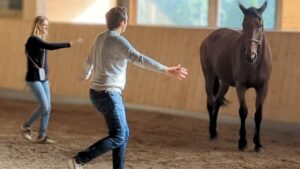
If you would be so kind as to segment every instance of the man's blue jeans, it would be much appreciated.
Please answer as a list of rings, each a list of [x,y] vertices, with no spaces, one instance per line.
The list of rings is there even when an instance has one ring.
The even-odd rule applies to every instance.
[[[125,160],[126,149],[129,133],[124,105],[120,93],[116,92],[104,91],[99,92],[92,89],[90,91],[90,98],[93,104],[96,108],[104,117],[109,131],[108,136],[100,140],[91,146],[86,150],[78,153],[76,157],[75,156],[76,161],[83,164],[88,162],[97,157],[111,150],[112,150],[113,160],[113,169],[123,169]]]
[[[39,136],[44,136],[47,134],[47,130],[50,116],[51,108],[51,98],[50,93],[49,82],[47,81],[42,81],[44,82],[39,81],[36,81],[32,82],[27,82],[33,93],[37,99],[39,103],[39,108],[34,111],[25,124],[24,127],[31,127],[36,120],[40,117],[41,117],[41,120],[39,132]]]

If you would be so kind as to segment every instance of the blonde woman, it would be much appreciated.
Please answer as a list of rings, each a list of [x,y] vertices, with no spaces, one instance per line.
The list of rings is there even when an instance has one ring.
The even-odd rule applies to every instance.
[[[50,139],[47,135],[47,130],[50,116],[51,108],[51,98],[49,85],[47,77],[48,68],[47,59],[47,50],[53,50],[63,48],[68,48],[72,46],[72,44],[81,42],[80,38],[73,42],[59,43],[49,43],[45,41],[48,34],[49,22],[46,16],[37,16],[34,21],[32,30],[31,35],[28,39],[25,45],[25,52],[27,56],[27,68],[26,81],[36,98],[39,103],[39,106],[21,127],[21,131],[24,138],[30,141],[33,141],[31,133],[32,133],[31,127],[35,121],[39,118],[41,119],[39,131],[39,135],[35,141],[38,143],[55,143],[55,141]]]

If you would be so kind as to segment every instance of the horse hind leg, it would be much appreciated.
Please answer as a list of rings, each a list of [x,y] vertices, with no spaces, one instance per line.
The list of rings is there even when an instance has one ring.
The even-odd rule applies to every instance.
[[[206,84],[207,98],[207,107],[209,114],[210,121],[209,128],[210,138],[211,140],[215,140],[218,136],[217,127],[217,119],[220,106],[223,105],[224,101],[224,97],[227,92],[229,88],[229,86],[228,84],[220,83],[218,78],[215,74],[214,76],[210,76],[210,78],[206,78]],[[217,90],[216,88],[217,86]]]
[[[207,95],[207,108],[209,115],[209,127],[210,139],[215,139],[217,136],[218,135],[216,129],[216,124],[214,119],[217,119],[215,118],[214,103],[214,96],[215,98],[213,91],[213,87],[214,79],[216,78],[215,74],[214,76],[206,77],[205,80],[205,87]]]
[[[202,69],[205,81],[205,89],[207,96],[207,108],[209,115],[209,130],[210,138],[212,139],[216,138],[217,134],[216,128],[216,124],[215,124],[213,119],[214,119],[213,109],[214,101],[214,84],[217,77],[208,61],[204,59],[206,55],[203,53],[201,53],[201,59]]]
[[[217,93],[215,99],[213,107],[213,113],[212,111],[213,116],[212,119],[215,129],[216,133],[214,134],[216,134],[213,138],[216,138],[218,135],[216,128],[217,130],[217,121],[219,110],[219,109],[224,103],[224,97],[227,92],[229,88],[229,85],[222,82],[220,84],[219,79],[216,79],[215,83],[219,83],[219,88]],[[212,137],[212,135],[210,136]]]
[[[254,116],[255,122],[255,132],[254,136],[253,141],[255,145],[255,151],[258,152],[259,152],[262,147],[260,140],[260,128],[262,119],[262,115],[263,103],[267,93],[267,85],[265,85],[261,88],[256,89],[257,96],[256,99],[256,111]]]
[[[209,131],[210,137],[211,139],[216,138],[217,134],[215,125],[213,122],[214,117],[213,113],[214,97],[214,86],[215,80],[217,77],[212,67],[210,60],[208,59],[209,57],[206,46],[207,46],[207,43],[203,42],[201,45],[200,50],[200,58],[202,71],[204,76],[205,84],[205,89],[207,96],[207,108],[209,116]]]

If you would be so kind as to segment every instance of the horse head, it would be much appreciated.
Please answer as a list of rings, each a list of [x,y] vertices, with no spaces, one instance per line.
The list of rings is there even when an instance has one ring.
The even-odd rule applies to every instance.
[[[267,6],[267,1],[265,1],[263,5],[259,8],[257,8],[251,7],[247,9],[240,3],[239,2],[239,6],[244,15],[243,25],[242,23],[243,29],[244,47],[246,59],[251,63],[254,64],[257,59],[258,56],[260,51],[259,48],[262,44],[263,38],[263,23],[262,14]]]

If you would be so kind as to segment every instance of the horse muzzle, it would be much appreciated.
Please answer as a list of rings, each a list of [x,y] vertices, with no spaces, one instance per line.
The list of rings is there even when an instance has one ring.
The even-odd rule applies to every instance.
[[[248,57],[248,61],[252,64],[254,64],[256,62],[257,58],[257,54],[255,53],[251,53],[250,57]]]

